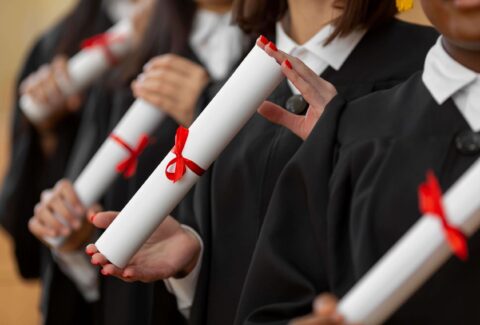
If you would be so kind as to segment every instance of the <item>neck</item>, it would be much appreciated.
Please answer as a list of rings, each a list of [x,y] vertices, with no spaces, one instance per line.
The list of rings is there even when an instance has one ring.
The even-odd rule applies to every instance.
[[[232,6],[231,3],[223,4],[207,4],[199,2],[197,5],[197,8],[200,9],[213,12],[222,14],[227,12],[230,11]]]
[[[452,42],[445,38],[443,38],[442,41],[443,46],[447,52],[453,59],[469,69],[474,71],[480,74],[480,49],[475,48],[469,49],[467,47],[458,45],[456,43]]]
[[[285,21],[284,25],[287,32],[292,39],[299,44],[303,44],[306,42],[321,30],[322,28],[330,23],[341,14],[341,9],[334,8],[334,0],[288,0],[289,11],[289,15]]]

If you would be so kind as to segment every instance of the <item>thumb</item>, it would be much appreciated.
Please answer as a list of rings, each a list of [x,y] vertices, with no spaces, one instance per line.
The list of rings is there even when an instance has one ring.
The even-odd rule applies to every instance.
[[[315,314],[320,315],[326,316],[330,316],[336,313],[337,309],[337,305],[338,301],[337,301],[336,297],[330,294],[322,294],[316,298],[313,304],[313,309]]]
[[[97,214],[92,216],[90,220],[97,228],[106,229],[113,221],[117,216],[120,213],[113,211],[109,211],[107,212],[101,212]]]
[[[306,117],[294,114],[286,110],[280,106],[269,101],[265,101],[258,109],[258,113],[271,122],[275,124],[280,125],[287,128],[292,132],[303,139],[304,139],[303,133],[303,125]]]

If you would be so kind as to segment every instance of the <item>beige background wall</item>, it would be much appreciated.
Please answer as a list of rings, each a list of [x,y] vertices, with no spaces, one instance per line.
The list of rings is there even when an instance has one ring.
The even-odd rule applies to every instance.
[[[35,38],[62,15],[75,2],[72,0],[0,0],[0,39],[2,46],[0,52],[0,181],[2,178],[7,161],[7,147],[12,89],[14,78],[28,49]],[[11,248],[5,234],[0,231],[0,325],[19,325],[36,324],[40,321],[37,307],[39,291],[38,282],[26,282],[19,279],[11,260]],[[414,10],[404,15],[407,20],[427,23],[417,3]]]
[[[0,41],[2,45],[0,52],[0,180],[2,179],[7,161],[7,154],[8,128],[10,117],[10,110],[14,79],[27,50],[36,37],[64,13],[75,2],[72,0],[0,0]],[[11,260],[11,248],[5,235],[0,229],[0,325],[23,325],[38,324],[40,320],[38,309],[39,286],[37,282],[25,282],[20,280],[16,273],[14,265]]]

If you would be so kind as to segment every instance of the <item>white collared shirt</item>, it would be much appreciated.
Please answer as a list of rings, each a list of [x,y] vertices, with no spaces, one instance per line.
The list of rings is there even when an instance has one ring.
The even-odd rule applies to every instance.
[[[422,80],[436,102],[441,105],[451,98],[468,123],[474,131],[480,131],[480,74],[467,68],[456,61],[447,53],[442,44],[441,36],[429,52],[426,58]]]
[[[190,36],[189,42],[194,52],[205,67],[213,80],[221,80],[227,77],[233,67],[240,59],[242,55],[246,40],[245,35],[239,27],[231,24],[231,12],[221,14],[210,11],[199,9],[195,15],[192,32]]]
[[[276,44],[279,49],[289,54],[297,57],[301,60],[318,75],[322,74],[329,66],[338,71],[361,40],[365,34],[367,30],[357,30],[343,37],[338,37],[333,40],[327,45],[324,44],[334,30],[334,26],[331,24],[325,26],[320,31],[304,44],[300,45],[290,38],[285,31],[281,22],[278,22],[276,26]],[[293,84],[289,82],[290,89],[296,94],[300,94]]]

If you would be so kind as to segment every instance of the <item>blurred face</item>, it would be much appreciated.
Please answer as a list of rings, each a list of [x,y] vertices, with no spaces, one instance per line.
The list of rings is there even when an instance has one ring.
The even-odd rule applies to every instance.
[[[233,1],[234,0],[195,0],[196,3],[200,5],[219,5],[221,6],[226,5],[231,5]]]
[[[230,10],[232,6],[233,0],[194,0],[199,8],[209,11],[220,13],[224,13]]]
[[[461,48],[473,50],[480,50],[480,0],[422,0],[422,5],[427,16],[439,32],[450,42]]]

